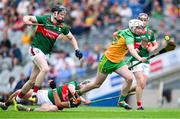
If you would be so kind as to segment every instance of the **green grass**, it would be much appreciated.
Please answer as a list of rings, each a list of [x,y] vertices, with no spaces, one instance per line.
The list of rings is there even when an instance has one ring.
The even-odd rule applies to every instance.
[[[180,108],[167,108],[149,109],[151,108],[146,109],[143,111],[138,111],[134,109],[134,110],[127,111],[121,108],[113,107],[80,107],[72,109],[67,109],[62,111],[56,112],[21,112],[13,111],[15,110],[11,107],[6,111],[0,110],[0,119],[132,119],[136,118],[137,119],[180,119]]]

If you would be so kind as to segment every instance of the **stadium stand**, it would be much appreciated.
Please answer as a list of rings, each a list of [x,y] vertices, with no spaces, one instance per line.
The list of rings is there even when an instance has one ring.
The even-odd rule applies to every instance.
[[[93,73],[94,75],[93,69],[96,69],[98,60],[103,51],[108,45],[112,38],[112,33],[117,29],[121,29],[126,27],[129,19],[134,18],[141,12],[147,12],[150,16],[150,25],[155,32],[158,40],[161,41],[166,33],[168,32],[177,43],[179,47],[180,41],[179,42],[180,36],[180,24],[178,10],[177,0],[168,1],[164,4],[165,1],[161,0],[150,1],[142,0],[90,0],[86,1],[82,0],[64,0],[64,4],[70,11],[66,20],[67,23],[71,24],[71,32],[75,35],[78,40],[81,49],[82,49],[85,56],[85,62],[77,61],[73,55],[73,51],[70,44],[65,41],[66,40],[59,41],[55,44],[56,46],[51,56],[49,62],[57,73],[52,74],[55,78],[59,83],[68,81],[69,80],[79,80],[86,77]],[[35,28],[31,26],[27,26],[22,24],[22,16],[28,14],[37,15],[48,14],[50,11],[50,7],[57,4],[58,0],[36,0],[32,1],[26,0],[4,0],[0,2],[0,36],[8,35],[5,37],[0,37],[0,94],[4,93],[10,76],[14,76],[16,83],[19,79],[20,73],[24,73],[27,78],[30,74],[31,70],[31,60],[28,54],[28,49],[30,45],[30,41],[32,40]],[[57,57],[61,58],[61,53],[59,52],[65,49],[64,53],[65,63],[69,63],[72,65],[66,69],[58,69],[57,67],[53,67]],[[16,56],[14,56],[13,49],[14,43],[20,51],[20,55],[22,55],[22,61],[17,57],[18,61],[14,60]],[[9,40],[12,46],[8,47],[2,43],[4,39]],[[95,47],[100,45],[99,51],[95,49]],[[88,45],[88,49],[83,46]]]

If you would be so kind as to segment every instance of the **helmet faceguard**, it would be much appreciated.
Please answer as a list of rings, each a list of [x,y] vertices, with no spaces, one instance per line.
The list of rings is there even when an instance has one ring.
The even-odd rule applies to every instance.
[[[145,13],[140,13],[138,17],[139,20],[144,21],[144,20],[148,21],[148,15]]]
[[[129,28],[131,31],[133,33],[137,35],[144,34],[144,31],[145,27],[142,21],[137,19],[133,19],[129,21]]]
[[[62,5],[55,5],[51,10],[51,12],[55,14],[55,12],[57,12],[55,16],[54,17],[54,18],[57,22],[62,23],[64,20],[64,18],[60,19],[57,18],[57,15],[66,15],[67,11],[66,7],[65,7]]]
[[[55,5],[51,10],[52,13],[56,11],[58,11],[58,13],[61,13],[62,12],[66,14],[67,12],[67,8],[62,5]]]
[[[138,17],[138,19],[142,21],[146,27],[147,23],[148,25],[148,15],[145,13],[140,13]]]

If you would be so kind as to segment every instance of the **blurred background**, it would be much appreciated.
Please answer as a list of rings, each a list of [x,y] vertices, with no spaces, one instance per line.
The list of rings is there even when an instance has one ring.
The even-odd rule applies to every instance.
[[[30,75],[32,67],[32,61],[28,54],[28,49],[33,38],[35,30],[35,27],[31,26],[27,26],[23,24],[22,17],[25,15],[42,15],[50,13],[50,8],[57,3],[61,3],[67,7],[69,11],[65,21],[71,27],[71,31],[75,36],[82,51],[85,59],[83,62],[75,58],[71,44],[65,40],[58,40],[48,61],[51,68],[41,88],[49,88],[47,82],[51,79],[56,81],[57,85],[73,80],[81,81],[88,79],[94,80],[99,60],[104,51],[111,42],[112,38],[112,33],[118,29],[127,28],[128,20],[137,17],[139,13],[144,12],[150,16],[150,27],[155,33],[156,38],[160,43],[165,42],[163,39],[166,34],[170,35],[172,39],[176,42],[177,46],[176,50],[153,58],[151,64],[151,71],[147,86],[144,92],[143,98],[145,107],[155,107],[159,106],[168,107],[180,107],[180,48],[179,50],[180,42],[180,0],[0,0],[0,77],[0,100],[5,101],[12,92],[21,88],[28,79]],[[86,97],[91,100],[112,96],[118,95],[123,83],[123,79],[115,74],[111,74],[104,83],[100,89],[97,89],[87,93]],[[116,106],[117,99],[95,104],[97,106]],[[132,95],[129,100],[133,106],[135,103],[135,99]]]

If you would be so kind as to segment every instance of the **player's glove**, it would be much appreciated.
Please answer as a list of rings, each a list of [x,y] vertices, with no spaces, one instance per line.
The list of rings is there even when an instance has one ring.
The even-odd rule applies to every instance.
[[[68,94],[70,105],[71,108],[76,107],[78,107],[81,103],[81,99],[77,92],[74,93],[76,94],[72,94],[69,90],[69,96]]]
[[[47,83],[49,83],[49,87],[52,89],[55,89],[56,87],[56,83],[52,80],[51,80]]]
[[[83,55],[81,51],[77,49],[76,51],[75,49],[75,56],[80,59],[84,56]]]
[[[72,98],[68,101],[70,102],[70,106],[71,108],[76,107],[77,107],[81,104],[81,100],[79,96],[78,98],[74,99]]]

